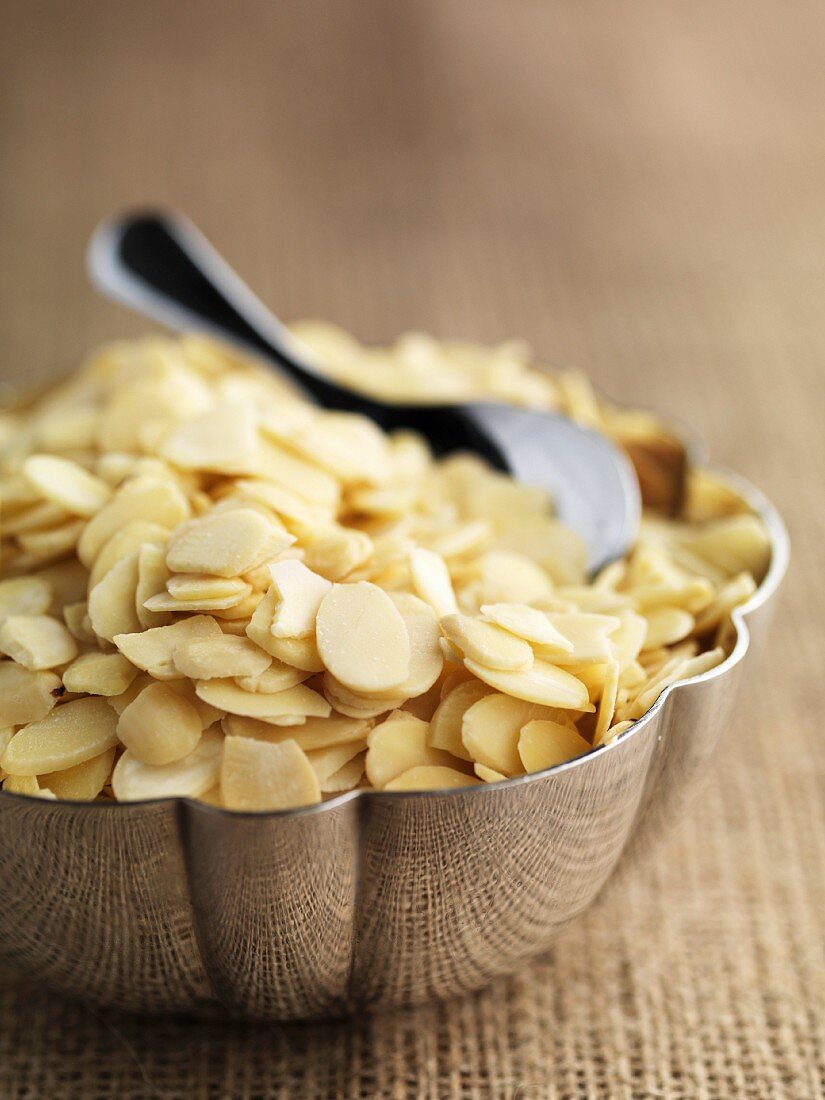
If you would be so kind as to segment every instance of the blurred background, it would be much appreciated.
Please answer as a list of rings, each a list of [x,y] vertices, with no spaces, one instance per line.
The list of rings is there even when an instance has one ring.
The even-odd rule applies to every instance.
[[[38,378],[74,362],[96,342],[144,331],[146,324],[94,296],[84,274],[84,246],[97,220],[125,206],[163,204],[187,212],[282,318],[324,317],[373,342],[411,328],[489,342],[522,335],[551,363],[579,365],[613,396],[680,415],[706,439],[715,460],[746,474],[774,498],[790,521],[796,558],[761,683],[748,685],[731,739],[698,812],[661,850],[656,865],[633,869],[536,968],[455,1009],[435,1008],[344,1029],[317,1027],[280,1032],[113,1019],[59,1003],[15,978],[0,989],[0,1091],[5,1096],[514,1096],[815,1097],[825,1092],[823,913],[825,906],[825,787],[821,730],[822,584],[825,333],[825,8],[817,2],[610,0],[308,0],[220,2],[1,0],[0,19],[0,379]]]

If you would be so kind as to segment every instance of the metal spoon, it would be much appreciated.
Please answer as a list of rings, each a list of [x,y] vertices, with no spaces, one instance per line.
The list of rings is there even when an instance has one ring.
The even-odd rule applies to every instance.
[[[548,491],[561,521],[579,535],[585,543],[591,572],[627,552],[636,532],[641,511],[638,483],[629,460],[609,440],[561,415],[488,402],[471,402],[461,405],[387,404],[328,379],[309,353],[253,293],[189,221],[164,211],[121,215],[101,224],[92,236],[88,252],[88,270],[94,284],[112,299],[179,330],[204,330],[240,345],[272,362],[321,406],[366,415],[386,430],[406,428],[420,432],[439,456],[457,450],[472,451],[518,480]]]

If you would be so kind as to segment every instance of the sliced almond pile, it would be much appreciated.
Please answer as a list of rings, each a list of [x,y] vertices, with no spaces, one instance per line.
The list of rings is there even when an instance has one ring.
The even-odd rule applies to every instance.
[[[275,375],[200,337],[115,344],[92,357],[72,379],[5,418],[0,436],[0,779],[7,791],[44,799],[151,799],[181,796],[243,811],[290,809],[362,787],[401,792],[471,787],[550,767],[615,742],[673,684],[720,665],[736,640],[731,612],[749,598],[768,566],[769,542],[762,525],[731,493],[694,471],[689,474],[688,512],[679,520],[648,512],[632,552],[587,580],[583,545],[558,522],[544,493],[487,467],[479,457],[458,453],[436,460],[414,432],[386,435],[366,418],[311,406]],[[320,363],[351,385],[414,401],[489,398],[560,410],[626,443],[653,463],[661,430],[649,420],[607,407],[581,376],[540,374],[521,345],[482,348],[405,336],[393,348],[370,351],[329,325],[300,327]]]

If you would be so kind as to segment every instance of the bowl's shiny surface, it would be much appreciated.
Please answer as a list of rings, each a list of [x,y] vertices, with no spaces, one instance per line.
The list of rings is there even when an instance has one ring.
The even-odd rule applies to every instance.
[[[0,876],[0,953],[42,980],[73,995],[138,1011],[215,1013],[271,1020],[291,1020],[454,996],[481,986],[547,947],[557,931],[591,904],[628,846],[654,836],[683,813],[719,739],[728,735],[737,688],[767,627],[771,600],[786,570],[789,542],[775,509],[748,485],[731,478],[731,484],[765,520],[773,545],[771,569],[750,602],[735,612],[736,644],[723,666],[665,691],[651,710],[619,741],[553,770],[491,786],[437,793],[351,792],[321,806],[279,814],[237,815],[184,799],[135,804],[80,804],[47,802],[0,792]]]

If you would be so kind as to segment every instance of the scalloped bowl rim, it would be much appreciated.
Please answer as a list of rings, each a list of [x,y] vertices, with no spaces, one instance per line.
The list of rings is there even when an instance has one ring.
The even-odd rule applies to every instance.
[[[777,509],[764,494],[744,478],[724,468],[712,465],[703,465],[698,470],[719,479],[732,489],[765,524],[771,546],[770,564],[764,577],[751,597],[732,611],[731,620],[736,632],[736,642],[725,660],[708,671],[670,685],[665,688],[648,711],[615,740],[572,759],[543,770],[495,782],[469,787],[398,791],[375,790],[368,788],[354,789],[317,804],[285,810],[240,811],[214,806],[189,796],[173,796],[124,802],[111,801],[93,802],[66,799],[45,801],[34,796],[0,790],[0,798],[35,802],[44,809],[63,811],[81,809],[87,813],[123,813],[139,807],[173,804],[231,818],[265,819],[314,815],[332,811],[347,803],[363,799],[451,797],[485,797],[487,791],[501,791],[524,784],[537,782],[575,768],[585,767],[590,760],[625,744],[643,729],[666,704],[673,693],[726,674],[741,661],[749,647],[750,636],[745,620],[747,615],[767,602],[776,592],[787,570],[790,551],[788,531]]]

